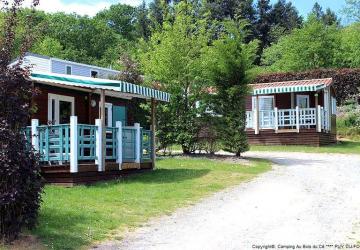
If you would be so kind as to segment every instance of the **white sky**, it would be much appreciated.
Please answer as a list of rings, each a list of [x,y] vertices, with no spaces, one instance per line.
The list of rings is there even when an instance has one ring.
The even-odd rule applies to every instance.
[[[142,2],[142,0],[122,0],[118,1],[106,0],[82,1],[82,0],[75,1],[53,0],[40,0],[40,5],[36,8],[50,13],[59,12],[72,13],[76,12],[77,14],[84,15],[94,16],[99,11],[109,7],[112,4],[119,2],[124,4],[128,4],[134,6],[139,6]],[[30,6],[31,0],[25,0],[25,6]]]

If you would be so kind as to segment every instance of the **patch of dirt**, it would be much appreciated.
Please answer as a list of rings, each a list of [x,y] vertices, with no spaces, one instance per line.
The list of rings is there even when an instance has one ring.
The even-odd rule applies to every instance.
[[[4,246],[4,249],[11,250],[45,250],[47,249],[36,236],[28,235],[20,235],[19,238],[10,244]],[[1,250],[1,246],[0,248]]]

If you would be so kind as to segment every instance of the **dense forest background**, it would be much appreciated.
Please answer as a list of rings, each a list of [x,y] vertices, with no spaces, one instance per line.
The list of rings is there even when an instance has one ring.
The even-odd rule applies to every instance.
[[[36,35],[36,41],[33,47],[32,52],[75,61],[120,69],[124,67],[126,63],[122,57],[127,56],[136,61],[138,57],[139,47],[142,41],[149,41],[152,36],[164,28],[164,23],[173,23],[176,17],[176,5],[180,2],[186,2],[191,5],[197,18],[206,19],[209,24],[209,29],[221,30],[220,24],[216,29],[213,23],[227,20],[231,20],[238,23],[246,21],[246,27],[242,30],[247,33],[244,39],[247,44],[255,40],[258,44],[254,65],[261,67],[261,71],[300,71],[309,69],[326,68],[360,67],[360,42],[359,35],[360,27],[359,18],[358,1],[348,0],[348,6],[340,16],[347,21],[343,23],[335,12],[330,9],[323,10],[321,6],[316,3],[308,17],[302,18],[292,3],[281,0],[272,5],[269,0],[210,0],[206,1],[198,0],[185,1],[177,0],[155,0],[148,4],[144,3],[137,7],[121,4],[114,5],[92,17],[60,13],[50,14],[37,10],[33,25]],[[24,21],[30,10],[24,10],[22,14]]]

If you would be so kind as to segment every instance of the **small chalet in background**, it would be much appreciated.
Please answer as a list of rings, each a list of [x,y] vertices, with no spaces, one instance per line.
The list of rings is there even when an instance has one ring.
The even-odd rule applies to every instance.
[[[311,145],[320,146],[336,142],[336,94],[333,87],[333,81],[330,77],[325,79],[299,80],[295,81],[277,82],[253,84],[250,85],[252,95],[247,97],[246,106],[246,128],[249,144],[278,145]]]

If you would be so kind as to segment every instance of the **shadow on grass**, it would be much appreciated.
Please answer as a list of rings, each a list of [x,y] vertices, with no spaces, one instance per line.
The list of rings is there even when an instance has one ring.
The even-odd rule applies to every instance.
[[[85,245],[89,245],[93,241],[92,236],[94,234],[94,230],[96,230],[96,226],[94,225],[99,218],[92,218],[92,216],[84,213],[64,212],[60,209],[53,209],[47,208],[41,213],[40,222],[38,226],[33,231],[41,240],[47,248],[52,249],[78,249]],[[92,224],[94,228],[87,227]],[[104,217],[103,220],[107,220]]]
[[[182,182],[188,180],[200,178],[205,175],[211,171],[208,169],[192,169],[181,168],[177,169],[157,169],[153,171],[126,177],[123,182],[130,183],[134,182],[141,183],[177,183]],[[117,182],[112,183],[116,184]]]

